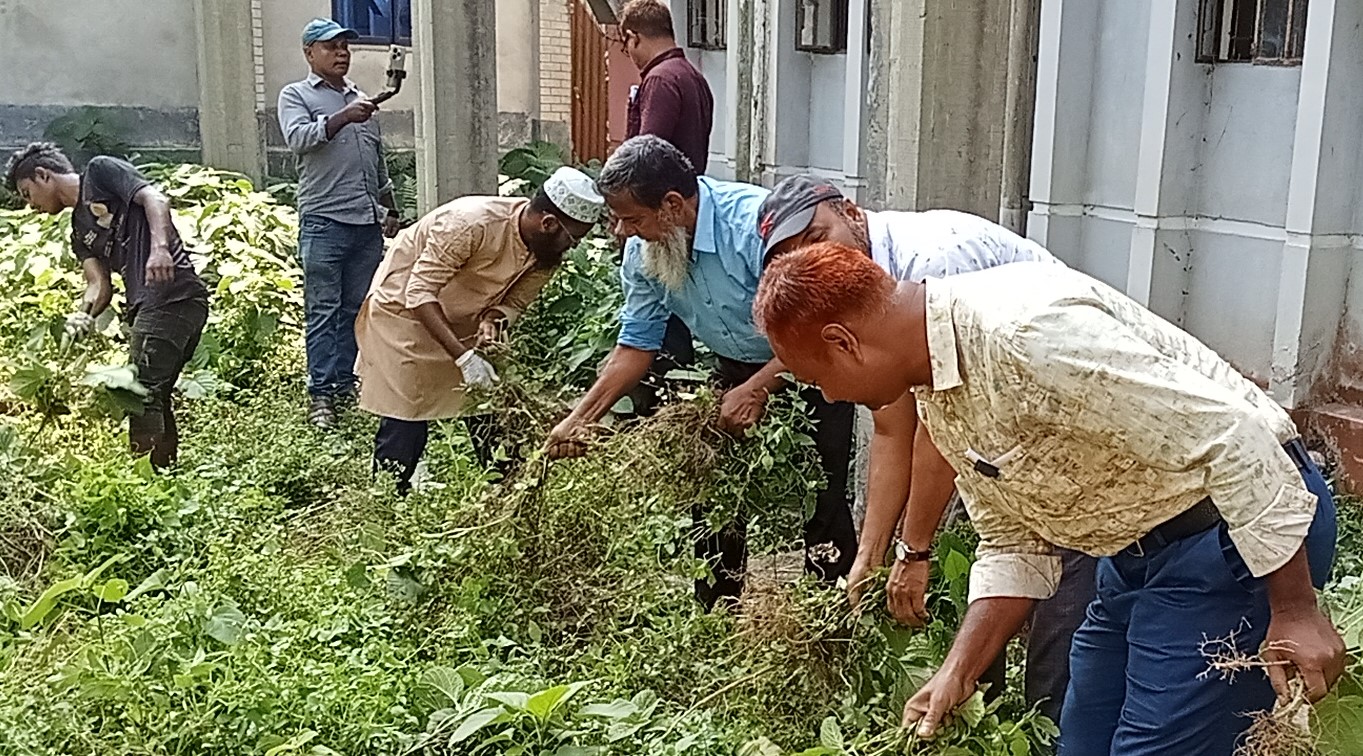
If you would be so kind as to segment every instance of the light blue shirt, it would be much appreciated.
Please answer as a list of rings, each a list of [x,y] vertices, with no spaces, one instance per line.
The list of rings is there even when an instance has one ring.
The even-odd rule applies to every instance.
[[[697,219],[692,248],[692,263],[684,289],[675,293],[643,271],[642,240],[633,238],[627,243],[621,270],[625,301],[618,344],[647,351],[661,350],[669,316],[675,313],[701,342],[720,356],[747,363],[765,363],[774,357],[767,340],[756,331],[752,311],[761,271],[763,244],[758,234],[758,210],[770,191],[761,187],[700,177]]]

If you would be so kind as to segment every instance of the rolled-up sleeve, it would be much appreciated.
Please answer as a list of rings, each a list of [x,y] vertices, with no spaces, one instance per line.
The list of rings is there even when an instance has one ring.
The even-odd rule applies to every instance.
[[[280,128],[286,143],[292,152],[299,155],[307,154],[328,143],[326,128],[328,113],[314,118],[296,85],[288,85],[281,90],[278,100],[278,116]]]
[[[433,223],[427,233],[425,242],[414,263],[404,293],[404,307],[410,310],[431,302],[439,302],[440,291],[449,283],[468,260],[481,241],[481,227],[457,215],[450,215]]]
[[[1061,561],[1049,543],[1020,524],[1017,519],[971,504],[971,498],[963,493],[972,521],[981,538],[971,570],[969,586],[969,602],[987,598],[1027,598],[1039,600],[1051,597],[1057,589],[1062,571]]]
[[[662,348],[670,312],[665,303],[663,285],[645,275],[641,269],[641,242],[635,237],[628,242],[621,269],[621,277],[625,301],[620,314],[621,330],[616,342],[620,345],[646,351],[658,351]]]
[[[1261,577],[1277,570],[1300,549],[1315,513],[1316,497],[1307,491],[1298,470],[1287,455],[1268,416],[1235,393],[1186,364],[1157,350],[1117,319],[1095,306],[1071,305],[1049,309],[1020,328],[1021,363],[1041,388],[1064,400],[1041,403],[1043,415],[1034,421],[1117,437],[1133,459],[1152,468],[1174,472],[1202,471],[1210,497],[1228,525],[1229,535],[1253,575]]]

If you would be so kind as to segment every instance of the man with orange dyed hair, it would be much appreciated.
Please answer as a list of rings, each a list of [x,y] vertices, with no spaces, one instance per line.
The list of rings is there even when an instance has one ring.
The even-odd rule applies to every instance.
[[[779,257],[766,270],[755,301],[754,314],[779,359],[799,378],[818,384],[827,399],[883,407],[912,389],[931,440],[957,473],[957,487],[982,538],[970,582],[970,606],[944,666],[905,704],[904,721],[929,738],[947,714],[970,696],[981,673],[1024,623],[1035,601],[1052,595],[1060,575],[1056,546],[1098,556],[1097,596],[1073,642],[1070,685],[1060,722],[1062,756],[1098,754],[1220,756],[1230,753],[1255,713],[1290,695],[1288,677],[1296,675],[1310,700],[1323,698],[1343,671],[1344,644],[1316,604],[1312,571],[1327,575],[1333,544],[1311,544],[1313,515],[1329,511],[1319,476],[1285,411],[1205,345],[1113,289],[1083,274],[1053,265],[1024,262],[951,278],[899,283],[856,249],[823,242]],[[1264,649],[1270,679],[1249,675],[1231,682],[1206,673],[1203,640],[1228,637],[1247,656]]]

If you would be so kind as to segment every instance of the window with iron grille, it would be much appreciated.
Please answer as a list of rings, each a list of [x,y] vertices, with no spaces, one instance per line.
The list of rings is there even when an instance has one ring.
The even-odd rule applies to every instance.
[[[712,50],[722,50],[726,48],[727,0],[687,0],[688,36],[688,45],[693,48]]]
[[[1300,64],[1303,55],[1308,0],[1200,0],[1198,62],[1244,62],[1285,65]]]
[[[843,53],[847,50],[849,0],[797,0],[796,48],[801,51],[829,54]]]
[[[354,30],[361,36],[355,42],[362,44],[393,45],[410,45],[412,36],[411,0],[332,0],[332,18],[341,25]]]

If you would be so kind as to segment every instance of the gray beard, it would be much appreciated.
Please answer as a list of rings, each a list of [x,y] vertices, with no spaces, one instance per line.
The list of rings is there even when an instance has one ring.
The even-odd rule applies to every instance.
[[[670,292],[678,293],[684,288],[689,272],[691,257],[691,245],[685,230],[679,227],[673,229],[663,240],[655,242],[645,241],[642,250],[644,274],[661,282]]]

